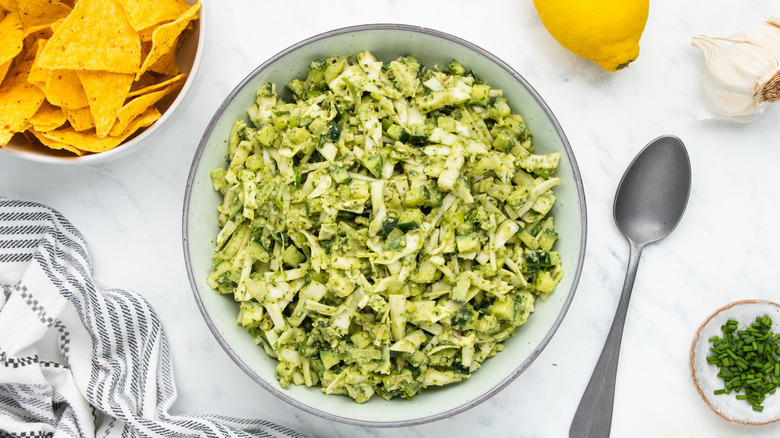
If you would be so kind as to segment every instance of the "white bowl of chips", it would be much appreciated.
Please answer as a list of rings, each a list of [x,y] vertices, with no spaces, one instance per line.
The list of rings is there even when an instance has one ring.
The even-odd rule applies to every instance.
[[[0,53],[0,149],[25,159],[47,163],[93,163],[121,157],[149,142],[149,138],[172,114],[184,98],[200,63],[204,30],[200,2],[195,0],[156,0],[105,2],[101,0],[62,1],[27,0],[9,11],[0,8]]]

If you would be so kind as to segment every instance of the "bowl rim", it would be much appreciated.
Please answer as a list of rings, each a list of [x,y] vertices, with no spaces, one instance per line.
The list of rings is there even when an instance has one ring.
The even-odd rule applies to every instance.
[[[166,122],[181,106],[194,82],[199,71],[203,56],[207,34],[207,26],[203,11],[205,6],[202,0],[198,16],[197,25],[198,42],[190,71],[180,90],[167,109],[161,114],[160,118],[129,141],[107,151],[79,156],[53,156],[35,153],[23,149],[1,148],[0,152],[5,152],[13,156],[29,161],[47,164],[64,165],[87,165],[101,163],[113,160],[129,153],[129,149],[137,150],[139,146],[148,145],[148,138]]]
[[[369,23],[342,27],[316,34],[291,45],[267,59],[243,78],[225,98],[212,117],[197,147],[186,183],[183,206],[182,229],[184,257],[189,282],[198,307],[210,331],[231,359],[252,379],[281,400],[304,411],[332,421],[358,426],[380,428],[412,426],[437,421],[466,411],[489,399],[502,390],[526,370],[548,344],[559,327],[573,300],[584,265],[587,239],[587,212],[584,188],[580,171],[570,144],[561,126],[549,107],[536,90],[514,69],[492,53],[477,45],[454,35],[426,27],[397,23]],[[465,47],[484,57],[504,70],[524,87],[537,103],[554,128],[570,162],[580,208],[580,224],[581,232],[575,271],[569,275],[573,278],[569,293],[552,325],[530,355],[509,374],[488,390],[451,410],[408,420],[378,421],[362,420],[331,414],[299,401],[262,378],[252,371],[220,334],[218,329],[210,317],[201,298],[193,273],[188,241],[190,200],[196,174],[207,143],[221,116],[229,104],[252,79],[281,58],[311,43],[338,35],[368,31],[376,31],[397,30],[422,34],[449,41]]]

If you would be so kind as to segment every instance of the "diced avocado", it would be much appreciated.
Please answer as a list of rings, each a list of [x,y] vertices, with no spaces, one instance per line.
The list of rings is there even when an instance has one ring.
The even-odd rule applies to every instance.
[[[336,165],[331,165],[328,169],[329,172],[334,181],[339,184],[350,181],[351,179],[346,169],[340,166]]]
[[[258,260],[264,263],[270,261],[270,255],[262,245],[258,241],[254,240],[249,242],[247,246],[247,255],[251,256],[253,259]]]
[[[443,198],[442,193],[435,189],[431,189],[425,184],[421,184],[411,188],[404,194],[404,205],[407,207],[436,207],[441,206]]]
[[[511,132],[504,130],[500,130],[496,135],[492,144],[493,148],[499,151],[506,152],[510,150],[514,147],[515,143],[515,139]]]
[[[327,131],[328,127],[327,123],[320,118],[316,118],[310,123],[307,128],[312,135],[319,136],[323,134],[323,133]]]
[[[425,145],[428,141],[430,134],[429,130],[426,125],[422,124],[413,124],[409,126],[410,133],[409,134],[409,142],[413,145],[420,146]]]
[[[329,65],[326,60],[320,59],[316,59],[312,61],[308,67],[308,75],[307,82],[314,88],[323,88],[327,85],[325,77],[325,73],[328,66]]]
[[[489,117],[496,119],[504,118],[509,116],[511,111],[506,98],[502,96],[499,96],[494,99],[492,108],[489,111]]]
[[[371,343],[371,339],[370,335],[367,331],[363,330],[354,334],[350,338],[357,348],[362,349],[367,347]]]
[[[226,170],[222,167],[211,170],[209,173],[212,183],[214,190],[222,192],[228,187],[228,183],[225,179],[226,174]]]
[[[558,234],[554,230],[546,229],[542,232],[541,232],[538,238],[538,243],[540,248],[549,252],[558,238]]]
[[[256,95],[258,97],[268,97],[275,96],[276,93],[275,88],[275,84],[271,82],[267,82],[257,88]]]
[[[410,139],[410,133],[404,128],[397,124],[393,124],[388,127],[386,131],[388,136],[394,140],[404,143],[408,142]]]
[[[428,201],[429,192],[427,186],[423,185],[419,185],[412,188],[404,194],[404,205],[407,207],[417,207],[425,205]]]
[[[412,281],[418,284],[427,284],[431,283],[435,281],[436,277],[439,272],[435,265],[431,262],[429,258],[426,258],[420,263],[415,271],[413,271],[409,278]]]
[[[471,252],[477,250],[480,246],[479,236],[475,233],[471,233],[466,235],[459,235],[455,237],[456,245],[459,253],[461,254]]]
[[[324,367],[327,369],[329,369],[341,361],[339,354],[336,350],[330,349],[323,349],[325,350],[320,350],[319,355]]]
[[[538,292],[547,294],[553,291],[560,280],[560,278],[556,278],[548,271],[540,271],[536,273],[536,277],[534,280],[534,286]]]
[[[255,134],[255,138],[258,142],[264,146],[268,147],[272,146],[274,142],[278,136],[279,132],[273,125],[267,124],[258,130]]]
[[[407,232],[411,230],[418,229],[422,223],[425,216],[422,211],[417,208],[411,208],[402,212],[398,219],[397,227],[402,231]]]
[[[298,267],[305,259],[304,255],[298,251],[296,247],[291,245],[286,248],[282,255],[282,260],[287,264],[292,267]]]
[[[430,91],[417,97],[417,103],[421,111],[425,113],[441,108],[449,104],[450,100],[450,95],[447,91]]]
[[[462,64],[456,60],[453,59],[443,70],[444,74],[451,75],[463,76],[466,72],[466,71]]]
[[[346,58],[338,56],[334,56],[326,59],[327,66],[324,73],[324,78],[325,82],[329,84],[331,82],[340,74],[342,73],[344,69],[348,64]]]
[[[294,79],[286,84],[286,88],[297,98],[303,98],[305,91],[305,86],[304,82],[299,79]]]
[[[428,363],[429,358],[426,354],[419,350],[417,350],[411,354],[406,356],[406,359],[409,364],[416,368],[419,368],[424,365]]]
[[[437,118],[437,127],[446,131],[452,133],[456,132],[456,127],[455,118],[448,116],[442,116]]]
[[[484,335],[491,335],[497,333],[500,329],[500,323],[497,316],[490,314],[481,317],[477,324],[477,331]]]
[[[470,103],[477,105],[484,106],[488,106],[490,102],[489,91],[490,93],[490,87],[485,84],[477,84],[471,87],[471,98]]]
[[[396,86],[404,95],[409,96],[415,95],[420,84],[419,77],[418,77],[421,70],[419,62],[413,56],[405,56],[390,62],[388,66],[393,76],[393,81]]]
[[[306,214],[311,215],[323,211],[322,198],[313,198],[311,199],[307,199],[305,204],[306,208]]]
[[[506,298],[497,300],[492,304],[491,309],[491,314],[495,316],[500,321],[505,321],[510,322],[514,321],[517,313],[516,304],[515,300],[512,298],[504,297]]]
[[[429,201],[423,206],[432,207],[438,207],[442,205],[443,199],[443,194],[439,190],[433,189],[428,189],[427,197]]]
[[[363,160],[363,165],[369,172],[374,178],[381,178],[382,171],[383,165],[383,159],[382,155],[378,153],[374,153]]]
[[[278,364],[276,368],[275,375],[281,387],[285,389],[289,388],[291,384],[297,367],[293,364],[287,361],[281,360]]]
[[[258,326],[262,319],[264,311],[262,305],[258,302],[254,300],[244,301],[240,303],[240,308],[237,323],[243,327],[252,328]]]

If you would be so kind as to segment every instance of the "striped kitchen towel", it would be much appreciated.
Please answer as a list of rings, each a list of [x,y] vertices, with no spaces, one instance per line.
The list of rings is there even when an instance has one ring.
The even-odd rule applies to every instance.
[[[81,234],[60,213],[39,204],[0,198],[0,368],[0,436],[59,437],[304,437],[300,433],[267,421],[211,416],[173,415],[168,412],[176,397],[170,349],[161,322],[147,301],[135,292],[118,289],[98,289],[93,282],[90,256]]]

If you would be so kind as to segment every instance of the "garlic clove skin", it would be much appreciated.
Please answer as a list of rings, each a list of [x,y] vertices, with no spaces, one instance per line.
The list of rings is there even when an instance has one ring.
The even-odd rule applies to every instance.
[[[780,26],[775,22],[769,21],[759,25],[753,26],[737,34],[724,38],[720,38],[698,35],[693,37],[692,45],[702,50],[705,57],[705,69],[702,79],[707,118],[723,119],[741,122],[748,122],[755,119],[764,109],[768,102],[772,102],[780,99]]]
[[[775,19],[771,19],[766,22],[755,25],[725,39],[732,41],[746,42],[764,48],[777,57],[780,56],[780,23]]]

